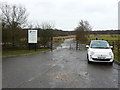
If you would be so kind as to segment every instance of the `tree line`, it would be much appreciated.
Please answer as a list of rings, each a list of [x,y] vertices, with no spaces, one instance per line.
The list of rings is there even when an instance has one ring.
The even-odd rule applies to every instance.
[[[38,30],[38,44],[39,44],[45,47],[48,47],[50,43],[53,39],[53,37],[60,36],[64,36],[73,34],[69,32],[56,29],[54,29],[54,24],[46,22],[41,23],[43,24],[38,24],[34,26],[34,28],[32,24],[28,24],[27,19],[29,15],[27,12],[26,8],[22,6],[15,5],[11,5],[6,3],[0,3],[0,10],[2,11],[2,15],[0,17],[2,25],[2,43],[3,49],[6,49],[10,48],[15,49],[20,48],[24,49],[22,48],[26,48],[28,47],[27,40],[28,42],[27,38],[27,34],[28,30],[35,29]],[[27,29],[24,28],[27,27]]]
[[[1,3],[0,6],[1,12],[2,10],[2,15],[0,17],[2,21],[2,42],[3,48],[12,47],[19,47],[24,48],[28,47],[27,40],[27,30],[34,29],[38,30],[38,45],[44,46],[45,47],[49,46],[53,39],[53,37],[62,36],[72,35],[76,35],[76,43],[77,47],[79,43],[83,43],[87,42],[90,34],[102,34],[109,33],[109,31],[92,31],[92,29],[88,21],[84,21],[84,20],[79,21],[78,26],[72,31],[65,31],[53,28],[55,27],[53,23],[44,22],[41,24],[32,25],[34,24],[28,24],[28,17],[29,15],[25,7],[16,5],[12,5],[5,3]],[[116,33],[112,31],[110,31],[113,33]],[[28,28],[25,28],[26,27]],[[116,32],[117,34],[117,31]]]

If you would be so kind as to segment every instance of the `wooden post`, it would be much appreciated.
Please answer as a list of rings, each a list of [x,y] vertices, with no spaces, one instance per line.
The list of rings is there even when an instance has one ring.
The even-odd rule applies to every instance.
[[[78,48],[78,41],[76,39],[76,51]]]
[[[35,52],[36,50],[36,42],[35,44]]]
[[[53,37],[51,37],[51,52],[53,49]]]
[[[30,42],[29,44],[29,51],[30,49]]]
[[[114,50],[114,42],[113,40],[112,45],[113,46],[112,50]]]

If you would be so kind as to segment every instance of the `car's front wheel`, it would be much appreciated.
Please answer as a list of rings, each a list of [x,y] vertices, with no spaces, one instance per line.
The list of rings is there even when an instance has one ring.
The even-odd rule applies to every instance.
[[[109,62],[110,65],[113,65],[113,62]]]
[[[88,64],[92,64],[91,63],[88,59]]]
[[[90,63],[88,55],[87,53],[87,59],[89,65],[91,62]]]

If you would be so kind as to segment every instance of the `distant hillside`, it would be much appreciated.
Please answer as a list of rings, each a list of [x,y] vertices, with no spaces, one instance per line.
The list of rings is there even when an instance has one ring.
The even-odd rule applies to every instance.
[[[100,30],[96,31],[90,31],[90,34],[120,34],[120,30],[107,30],[101,31],[103,30]],[[63,32],[68,34],[73,35],[75,34],[75,31],[63,31]]]
[[[62,36],[75,35],[75,31],[65,31],[57,29],[51,29],[53,32],[55,37],[56,36]],[[99,30],[97,31],[90,31],[90,34],[120,34],[120,30]],[[40,30],[39,32],[43,29],[38,28],[40,29],[37,29]],[[30,30],[28,29],[23,29],[26,30]],[[37,30],[36,28],[35,28],[32,30],[36,29]]]
[[[120,34],[120,30],[106,30],[104,31],[91,31],[90,34]]]

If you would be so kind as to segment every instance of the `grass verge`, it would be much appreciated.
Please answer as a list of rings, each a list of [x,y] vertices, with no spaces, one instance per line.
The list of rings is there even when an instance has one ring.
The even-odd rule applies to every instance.
[[[15,56],[27,54],[39,52],[43,51],[47,51],[51,49],[37,49],[39,50],[34,51],[36,50],[19,50],[7,51],[2,51],[2,56]]]
[[[114,57],[116,61],[120,62],[120,55],[119,55],[117,50],[113,50],[115,56]]]

